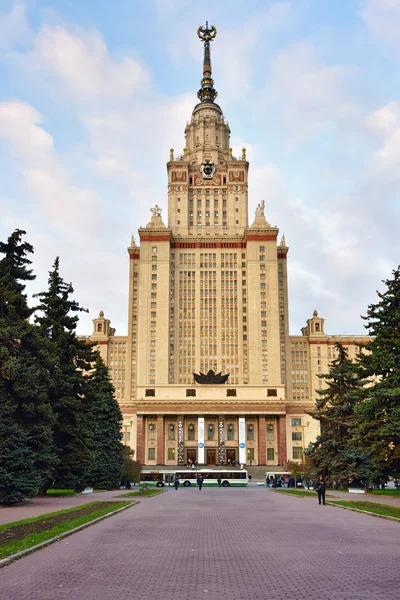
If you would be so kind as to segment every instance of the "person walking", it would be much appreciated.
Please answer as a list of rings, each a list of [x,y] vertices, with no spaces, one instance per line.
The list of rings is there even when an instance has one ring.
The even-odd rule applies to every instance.
[[[199,475],[197,479],[197,483],[200,491],[201,491],[203,483],[204,480],[202,475]]]
[[[221,478],[219,475],[217,479],[218,487],[221,487]]]
[[[179,486],[179,478],[176,476],[175,475],[174,484],[175,490],[177,490]]]
[[[320,504],[321,506],[321,499],[324,506],[326,504],[325,499],[326,482],[322,475],[319,475],[316,482],[315,488],[318,494],[319,505]]]

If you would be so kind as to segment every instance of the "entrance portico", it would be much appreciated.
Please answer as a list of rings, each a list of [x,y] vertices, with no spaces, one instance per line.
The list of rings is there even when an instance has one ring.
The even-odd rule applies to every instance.
[[[137,460],[146,466],[164,465],[170,467],[196,462],[200,465],[216,466],[233,464],[256,465],[275,465],[282,464],[293,455],[292,447],[296,444],[301,448],[303,441],[291,442],[299,435],[292,435],[293,422],[298,422],[292,416],[304,413],[312,407],[305,406],[295,412],[287,406],[283,386],[238,386],[229,389],[226,385],[195,385],[189,389],[184,385],[156,386],[152,389],[138,388],[135,405],[137,428]]]

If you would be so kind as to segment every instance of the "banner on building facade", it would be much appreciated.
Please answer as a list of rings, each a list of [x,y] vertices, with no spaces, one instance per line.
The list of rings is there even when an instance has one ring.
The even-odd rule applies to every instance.
[[[183,420],[179,420],[178,423],[178,464],[182,464],[185,462],[184,459],[184,437]]]
[[[224,430],[225,424],[223,419],[220,419],[218,424],[219,438],[219,445],[218,452],[219,464],[223,465],[225,462],[225,432]]]
[[[239,463],[242,464],[246,464],[246,450],[245,427],[245,418],[240,418],[238,419],[239,429]]]
[[[199,417],[198,420],[198,463],[203,465],[205,461],[204,456],[205,456],[204,449],[204,417]]]

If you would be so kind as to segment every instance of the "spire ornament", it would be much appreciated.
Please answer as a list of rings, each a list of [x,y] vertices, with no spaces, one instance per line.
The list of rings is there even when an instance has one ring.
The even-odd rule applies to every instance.
[[[201,89],[199,90],[197,95],[201,102],[213,102],[217,96],[217,92],[213,86],[214,82],[211,76],[212,74],[211,61],[210,42],[216,37],[217,31],[216,27],[212,25],[210,28],[208,25],[208,21],[206,21],[206,26],[200,26],[197,31],[197,35],[204,43],[203,79],[201,81]]]

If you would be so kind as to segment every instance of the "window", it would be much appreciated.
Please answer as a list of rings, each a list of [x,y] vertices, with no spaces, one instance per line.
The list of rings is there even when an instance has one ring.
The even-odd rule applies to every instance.
[[[151,440],[155,440],[156,438],[156,427],[155,423],[149,423],[148,426],[148,439]]]
[[[293,459],[302,459],[303,455],[303,451],[301,447],[293,447],[292,450],[292,455]]]
[[[195,438],[195,425],[192,423],[191,422],[188,426],[188,440],[193,441]]]
[[[293,418],[292,417],[291,422],[292,427],[301,426],[301,418]]]
[[[234,425],[233,423],[229,423],[227,427],[227,440],[229,441],[233,441],[234,439]]]
[[[275,439],[275,435],[274,426],[272,423],[268,423],[266,426],[266,438],[268,441],[272,441]]]
[[[148,460],[155,460],[155,448],[148,448]]]
[[[254,448],[248,448],[247,451],[247,461],[254,461]]]
[[[248,424],[247,427],[247,440],[253,441],[254,439],[254,425],[252,424]]]
[[[97,329],[98,332],[102,332],[102,324],[98,324]]]
[[[157,253],[157,247],[152,247],[152,251],[153,253]]]
[[[302,432],[292,432],[292,441],[301,441],[302,439]]]
[[[171,422],[168,426],[168,440],[170,441],[174,441],[175,439],[175,425],[172,423]]]
[[[168,448],[168,460],[175,460],[175,448]]]
[[[275,452],[274,448],[267,448],[267,460],[272,461],[275,459],[274,456]]]
[[[208,427],[208,439],[209,441],[214,440],[215,432],[215,428],[213,424],[209,424]]]

